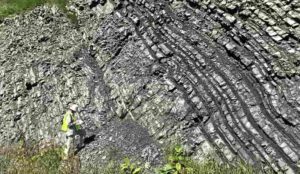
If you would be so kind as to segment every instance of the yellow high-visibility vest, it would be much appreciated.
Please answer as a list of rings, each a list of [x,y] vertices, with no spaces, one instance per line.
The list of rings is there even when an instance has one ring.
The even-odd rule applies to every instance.
[[[71,118],[71,122],[76,122],[76,118],[74,114],[70,111],[69,111],[64,115],[63,122],[61,128],[62,131],[67,132],[69,130],[69,126],[67,120],[68,116],[69,117]],[[78,130],[80,130],[80,125],[75,125],[75,129]]]

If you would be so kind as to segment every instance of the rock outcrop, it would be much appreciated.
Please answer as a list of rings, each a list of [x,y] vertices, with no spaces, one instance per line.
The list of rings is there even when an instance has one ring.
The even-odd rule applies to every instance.
[[[68,104],[73,102],[80,105],[80,112],[89,133],[94,135],[93,139],[80,153],[84,165],[102,163],[111,157],[110,153],[126,156],[131,156],[154,165],[158,164],[163,155],[162,148],[171,142],[178,141],[184,144],[194,159],[202,159],[206,154],[214,152],[220,161],[227,162],[240,158],[256,166],[266,165],[278,172],[296,173],[299,169],[298,163],[300,155],[300,43],[300,4],[298,0],[283,1],[223,0],[204,0],[168,1],[156,0],[91,1],[73,0],[68,7],[77,14],[78,24],[72,24],[63,14],[53,7],[39,7],[23,15],[6,19],[0,25],[0,98],[1,102],[0,115],[0,145],[7,145],[24,138],[28,141],[59,139],[59,127],[61,118]]]

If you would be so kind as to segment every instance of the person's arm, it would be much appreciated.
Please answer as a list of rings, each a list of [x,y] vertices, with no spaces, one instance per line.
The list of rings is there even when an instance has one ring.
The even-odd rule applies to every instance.
[[[80,116],[78,112],[76,115],[77,117],[77,122],[79,123],[76,123],[80,125],[83,124],[83,121]]]

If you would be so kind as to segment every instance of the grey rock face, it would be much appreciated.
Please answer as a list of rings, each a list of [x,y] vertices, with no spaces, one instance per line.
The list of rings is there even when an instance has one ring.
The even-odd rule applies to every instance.
[[[76,0],[70,4],[69,9],[77,13],[78,19],[78,26],[72,25],[65,16],[54,8],[40,7],[23,15],[4,20],[0,27],[0,97],[1,101],[0,116],[0,145],[7,145],[24,138],[28,141],[48,141],[52,139],[59,141],[61,135],[58,134],[61,118],[70,102],[80,104],[80,115],[84,121],[89,135],[94,135],[92,141],[79,152],[84,165],[106,163],[112,156],[130,156],[135,159],[157,165],[163,156],[162,147],[176,140],[182,142],[195,159],[202,159],[207,154],[214,151],[219,159],[227,163],[238,157],[252,164],[266,164],[279,172],[296,173],[300,154],[299,124],[300,102],[299,59],[300,51],[298,35],[299,24],[298,13],[293,4],[284,1],[266,2],[258,9],[252,1],[188,1],[182,2],[145,0],[127,1],[88,1]]]
[[[98,130],[96,130],[97,134],[95,137],[95,141],[93,141],[86,147],[80,151],[81,160],[83,161],[85,166],[100,166],[112,160],[116,160],[121,162],[125,156],[129,157],[133,160],[142,160],[151,164],[155,165],[159,164],[162,159],[162,152],[159,146],[157,146],[153,139],[149,134],[147,129],[141,126],[136,122],[128,120],[124,121],[112,121],[103,126]]]

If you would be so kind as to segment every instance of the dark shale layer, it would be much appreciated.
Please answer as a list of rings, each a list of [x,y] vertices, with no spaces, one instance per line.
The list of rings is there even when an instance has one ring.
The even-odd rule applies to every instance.
[[[213,153],[224,163],[239,158],[256,166],[265,165],[278,172],[299,173],[300,140],[300,0],[193,0],[179,1],[147,0],[109,1],[93,0],[89,1],[73,0],[67,7],[78,15],[78,24],[72,24],[56,7],[39,7],[25,14],[0,21],[0,145],[9,145],[25,138],[28,142],[37,141],[60,140],[59,126],[61,118],[69,103],[74,102],[80,105],[80,116],[84,119],[89,136],[95,135],[80,153],[83,165],[100,164],[119,155],[128,156],[155,165],[160,163],[163,147],[173,142],[181,142],[195,159],[203,159],[208,154]]]

